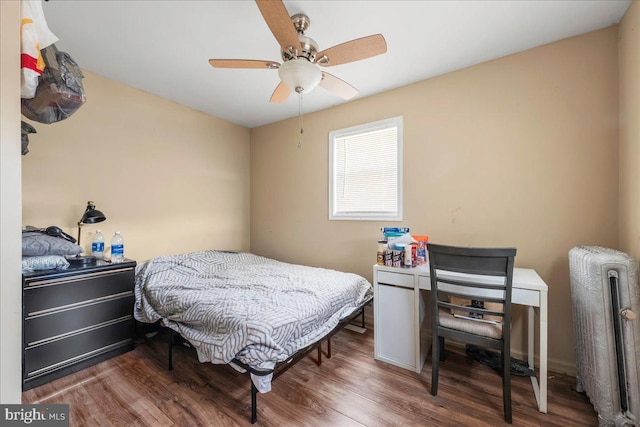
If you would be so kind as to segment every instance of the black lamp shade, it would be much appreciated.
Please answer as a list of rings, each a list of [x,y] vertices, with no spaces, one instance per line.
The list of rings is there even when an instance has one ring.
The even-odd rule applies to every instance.
[[[88,224],[92,224],[101,222],[106,220],[105,215],[101,211],[97,210],[92,202],[88,202],[87,207],[79,223]]]

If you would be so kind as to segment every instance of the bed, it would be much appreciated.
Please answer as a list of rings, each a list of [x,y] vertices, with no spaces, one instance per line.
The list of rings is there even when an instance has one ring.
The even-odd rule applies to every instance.
[[[367,280],[356,274],[286,263],[248,253],[223,251],[203,251],[186,254],[157,257],[138,265],[136,273],[134,317],[140,322],[151,323],[159,322],[170,330],[170,369],[173,338],[177,333],[196,349],[199,361],[217,364],[230,364],[239,371],[249,371],[251,377],[252,403],[251,423],[256,421],[256,393],[270,391],[272,378],[287,369],[319,344],[364,311],[364,306],[372,301],[372,286]]]

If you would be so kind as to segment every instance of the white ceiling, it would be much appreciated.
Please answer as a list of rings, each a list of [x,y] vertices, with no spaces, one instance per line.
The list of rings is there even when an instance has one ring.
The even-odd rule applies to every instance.
[[[215,69],[207,63],[209,58],[258,59],[281,62],[279,47],[253,1],[86,0],[78,1],[51,0],[42,4],[50,28],[59,38],[58,47],[71,55],[83,69],[210,114],[250,128],[295,116],[298,112],[298,98],[295,94],[282,104],[269,104],[269,98],[279,81],[277,70],[248,70]],[[563,0],[393,1],[284,1],[289,14],[303,13],[309,16],[312,24],[305,34],[317,41],[321,50],[360,37],[382,32],[389,48],[386,54],[361,61],[327,68],[329,72],[355,86],[360,92],[354,100],[516,52],[618,23],[632,0]],[[312,112],[346,102],[318,87],[303,97],[303,112]]]

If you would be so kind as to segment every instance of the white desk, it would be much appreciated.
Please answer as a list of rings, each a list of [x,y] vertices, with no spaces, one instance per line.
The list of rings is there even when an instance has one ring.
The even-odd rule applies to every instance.
[[[420,291],[430,291],[430,274],[428,266],[421,266],[413,268],[402,268],[373,265],[374,291],[374,330],[375,358],[420,373],[430,346],[430,341],[424,332],[429,328],[429,316],[425,316],[425,304]],[[529,368],[534,368],[534,326],[536,307],[538,312],[539,332],[539,378],[531,377],[532,385],[540,412],[547,413],[547,352],[548,330],[548,309],[547,300],[548,286],[533,269],[515,268],[512,287],[512,303],[528,306],[528,340],[527,347]]]

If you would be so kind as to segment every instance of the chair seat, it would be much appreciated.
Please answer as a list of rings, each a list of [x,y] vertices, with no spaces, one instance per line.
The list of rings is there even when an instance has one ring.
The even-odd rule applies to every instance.
[[[456,317],[447,309],[439,308],[439,314],[440,326],[451,329],[462,331],[473,334],[498,339],[502,339],[502,323],[499,322],[495,324],[479,320],[468,319]]]

